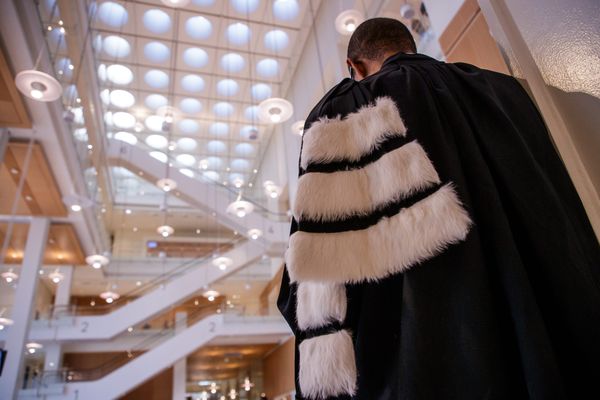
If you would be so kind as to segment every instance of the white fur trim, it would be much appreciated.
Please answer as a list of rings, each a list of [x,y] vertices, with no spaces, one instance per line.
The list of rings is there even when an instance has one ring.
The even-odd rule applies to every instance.
[[[313,282],[303,282],[298,285],[297,294],[297,310],[296,315],[299,328],[305,330],[324,326],[331,322],[336,321],[342,322],[346,316],[347,300],[344,284],[337,284]]]
[[[301,392],[304,397],[315,399],[321,399],[346,394],[355,394],[357,373],[353,343],[349,332],[344,330],[305,340],[299,344],[299,381]]]
[[[430,258],[442,252],[448,245],[464,240],[469,230],[471,223],[469,216],[462,206],[451,185],[445,185],[431,195],[389,218],[384,218],[374,225],[366,229],[336,233],[312,233],[299,231],[291,235],[289,246],[286,252],[286,262],[292,282],[317,281],[335,283],[348,283],[366,281],[375,281],[394,273],[403,272],[415,264]]]
[[[295,219],[300,220],[304,218],[319,221],[332,221],[354,215],[363,215],[368,214],[376,208],[409,196],[415,192],[420,191],[440,182],[438,175],[423,148],[417,142],[413,141],[386,154],[379,159],[363,168],[352,170],[329,173],[308,173],[301,176],[298,183],[298,187],[294,209]]]
[[[375,105],[366,106],[348,115],[344,119],[338,118],[330,119],[324,118],[313,123],[303,136],[303,146],[301,156],[301,167],[305,168],[312,163],[324,163],[343,160],[350,161],[355,161],[370,153],[382,142],[389,137],[406,135],[406,129],[394,101],[386,97],[377,98]]]

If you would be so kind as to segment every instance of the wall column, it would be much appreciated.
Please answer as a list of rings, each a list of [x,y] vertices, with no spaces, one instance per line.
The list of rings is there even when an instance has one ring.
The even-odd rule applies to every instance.
[[[42,262],[47,241],[50,222],[47,218],[36,217],[31,219],[29,227],[24,256],[13,304],[18,308],[18,312],[12,312],[13,325],[9,327],[6,337],[5,346],[8,351],[3,373],[0,377],[0,398],[8,400],[16,400],[22,379],[22,368],[27,340],[34,307],[35,296],[39,279],[38,271]]]
[[[57,286],[54,301],[54,307],[60,309],[59,314],[67,310],[63,309],[69,305],[74,267],[72,266],[61,266],[58,271],[64,275],[63,279]],[[54,371],[59,370],[62,366],[62,346],[58,343],[50,343],[45,346],[45,358],[44,369],[47,371]]]
[[[173,366],[173,383],[172,400],[184,400],[186,393],[187,371],[187,358],[185,357],[177,361]],[[187,312],[177,312],[175,315],[175,335],[186,329],[187,325]]]

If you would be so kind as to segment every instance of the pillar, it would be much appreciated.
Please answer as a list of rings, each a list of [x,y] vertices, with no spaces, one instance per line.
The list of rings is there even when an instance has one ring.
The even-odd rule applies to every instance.
[[[54,301],[54,305],[55,309],[58,309],[58,315],[62,315],[66,311],[64,308],[69,306],[74,266],[61,266],[58,271],[63,274],[64,278],[59,284],[57,284]],[[44,369],[47,371],[52,371],[59,370],[62,365],[62,348],[60,343],[56,342],[54,343],[50,343],[45,346],[45,356]]]
[[[173,383],[172,400],[184,400],[186,395],[187,367],[186,358],[185,356],[173,365]],[[175,335],[187,328],[187,313],[183,312],[177,312],[175,315]]]
[[[25,348],[28,338],[29,329],[33,314],[35,297],[38,283],[38,271],[41,265],[47,241],[50,222],[48,218],[34,217],[30,221],[24,256],[17,287],[14,298],[14,304],[17,308],[11,313],[14,323],[7,331],[5,344],[7,355],[3,373],[0,377],[0,398],[4,400],[16,400],[22,379],[22,369],[24,358]]]

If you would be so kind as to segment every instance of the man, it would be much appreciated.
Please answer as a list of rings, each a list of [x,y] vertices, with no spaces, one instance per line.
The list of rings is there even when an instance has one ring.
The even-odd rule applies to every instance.
[[[277,304],[296,335],[297,399],[569,399],[600,398],[600,249],[577,194],[552,145],[539,113],[515,79],[466,64],[447,64],[416,53],[415,43],[406,27],[393,19],[377,18],[362,23],[350,39],[347,61],[354,79],[344,79],[321,100],[307,119],[300,158],[300,176],[285,271]]]

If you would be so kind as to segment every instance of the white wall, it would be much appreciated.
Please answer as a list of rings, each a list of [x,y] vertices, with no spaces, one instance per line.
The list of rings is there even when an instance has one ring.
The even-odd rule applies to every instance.
[[[464,2],[466,0],[424,0],[424,2],[430,18],[431,24],[435,32],[438,36],[442,34],[448,25]]]

